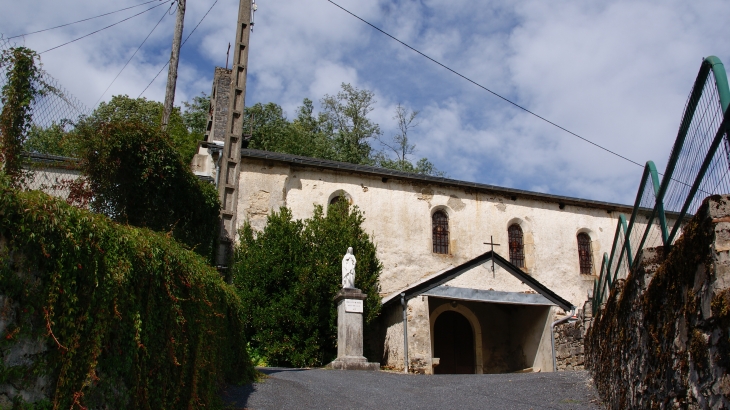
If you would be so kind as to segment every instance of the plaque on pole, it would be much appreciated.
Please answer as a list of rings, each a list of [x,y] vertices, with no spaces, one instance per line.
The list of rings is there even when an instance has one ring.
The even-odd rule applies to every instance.
[[[379,363],[370,363],[363,355],[363,305],[367,295],[362,293],[360,289],[355,288],[355,269],[356,261],[351,246],[342,260],[342,288],[336,295],[333,301],[337,304],[338,322],[338,329],[337,358],[326,367],[341,370],[379,370]]]

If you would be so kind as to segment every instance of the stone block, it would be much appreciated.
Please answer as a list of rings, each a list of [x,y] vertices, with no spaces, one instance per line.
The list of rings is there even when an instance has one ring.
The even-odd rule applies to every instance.
[[[355,370],[376,371],[380,369],[380,365],[377,363],[368,362],[365,357],[347,357],[339,357],[326,366],[325,368],[336,370]]]

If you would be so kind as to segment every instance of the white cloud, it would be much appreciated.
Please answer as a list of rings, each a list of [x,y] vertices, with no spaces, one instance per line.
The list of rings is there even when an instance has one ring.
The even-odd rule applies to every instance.
[[[611,0],[596,2],[520,0],[507,1],[425,0],[371,1],[339,0],[344,7],[481,84],[584,137],[641,163],[651,158],[662,168],[673,142],[684,103],[703,57],[714,53],[729,63],[730,53],[725,45],[724,20],[730,13],[730,2],[715,0],[697,2],[636,0]],[[455,178],[609,201],[632,202],[642,169],[582,141],[514,107],[395,42],[324,0],[258,0],[255,29],[251,36],[247,104],[274,101],[291,115],[305,96],[317,102],[324,94],[335,94],[343,81],[375,92],[378,102],[372,117],[387,135],[394,133],[393,108],[399,103],[421,112],[421,124],[411,133],[418,151]],[[84,103],[92,106],[168,6],[169,2],[153,11],[41,56],[46,69]],[[238,1],[220,0],[183,49],[176,102],[210,90],[214,65],[225,65],[226,47],[234,38]],[[89,0],[41,1],[7,3],[0,18],[0,25],[6,37],[84,18],[141,2],[124,0],[112,3]],[[174,15],[166,18],[103,99],[119,94],[138,95],[168,58]],[[20,39],[19,43],[41,51],[143,10],[144,6],[121,13]],[[186,36],[215,0],[187,3]],[[144,95],[149,98],[163,100],[166,70]]]

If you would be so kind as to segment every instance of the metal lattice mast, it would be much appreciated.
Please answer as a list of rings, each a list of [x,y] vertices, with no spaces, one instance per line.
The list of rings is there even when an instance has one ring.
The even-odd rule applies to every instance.
[[[238,189],[240,166],[242,132],[245,97],[251,16],[251,0],[240,0],[232,69],[228,115],[226,129],[226,134],[220,171],[219,195],[221,202],[221,219],[220,242],[217,257],[217,264],[220,266],[228,264],[232,243],[235,236]]]

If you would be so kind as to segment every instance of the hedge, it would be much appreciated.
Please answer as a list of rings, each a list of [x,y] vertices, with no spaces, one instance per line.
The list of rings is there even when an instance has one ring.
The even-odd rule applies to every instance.
[[[10,377],[27,377],[38,372],[48,375],[55,384],[51,399],[54,408],[125,408],[158,409],[216,407],[220,405],[218,393],[222,383],[240,383],[252,379],[254,372],[245,348],[246,344],[243,332],[243,307],[237,294],[202,257],[183,247],[167,235],[116,223],[104,216],[70,206],[41,192],[20,192],[11,188],[7,179],[0,174],[0,293],[10,300],[16,318],[0,337],[0,347],[4,352],[21,339],[42,340],[48,348],[40,362],[17,369],[2,368],[0,384],[9,382]]]

